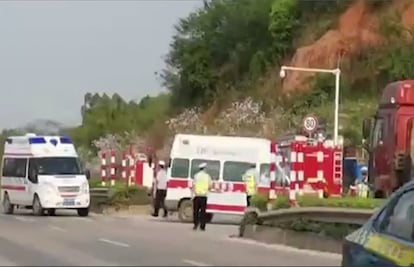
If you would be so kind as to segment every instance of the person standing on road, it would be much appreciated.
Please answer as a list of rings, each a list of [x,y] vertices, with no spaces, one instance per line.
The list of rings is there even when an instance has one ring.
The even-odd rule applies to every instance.
[[[165,206],[165,201],[167,190],[167,173],[165,169],[165,162],[160,160],[158,164],[159,168],[159,169],[156,175],[155,186],[156,184],[156,191],[154,207],[154,213],[151,215],[154,217],[158,217],[160,207],[164,210],[163,218],[168,216],[168,214],[167,210]]]
[[[198,167],[199,171],[195,174],[193,184],[193,224],[194,222],[193,230],[197,229],[200,224],[200,230],[204,231],[206,226],[207,218],[206,210],[207,206],[207,197],[208,193],[211,189],[212,185],[212,179],[210,175],[205,171],[207,164],[202,162]]]
[[[251,197],[256,194],[259,175],[256,169],[256,165],[255,163],[251,163],[249,168],[244,174],[242,178],[245,184],[246,190],[247,200],[246,198],[248,208],[251,204]]]

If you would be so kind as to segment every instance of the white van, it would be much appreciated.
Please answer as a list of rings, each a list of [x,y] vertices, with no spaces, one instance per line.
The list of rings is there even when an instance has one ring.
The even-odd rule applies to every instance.
[[[209,193],[207,207],[210,221],[214,213],[242,215],[245,211],[246,205],[246,196],[245,187],[242,177],[245,171],[250,168],[251,163],[255,163],[257,170],[261,175],[261,182],[258,186],[260,192],[266,192],[270,189],[269,166],[271,157],[270,148],[272,141],[262,138],[238,137],[177,134],[175,137],[170,155],[170,167],[167,172],[169,180],[167,186],[167,194],[165,202],[167,209],[172,212],[177,211],[181,221],[191,221],[192,217],[191,187],[193,178],[198,169],[198,165],[203,162],[208,164],[206,170],[212,177],[215,191]]]
[[[23,207],[33,209],[34,215],[44,215],[46,211],[50,215],[54,215],[57,209],[76,209],[79,216],[88,216],[90,203],[89,186],[88,179],[91,177],[89,171],[83,171],[75,148],[70,139],[70,138],[62,136],[37,136],[34,134],[28,134],[24,136],[14,136],[8,137],[5,143],[2,164],[1,189],[1,195],[3,208],[3,212],[7,214],[12,214],[15,207]]]

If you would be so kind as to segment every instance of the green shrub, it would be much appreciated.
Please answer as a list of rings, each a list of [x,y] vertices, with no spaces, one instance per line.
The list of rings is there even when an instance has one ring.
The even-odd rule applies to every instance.
[[[111,187],[118,188],[123,188],[125,185],[126,184],[122,181],[117,180],[115,181],[115,185],[113,186],[110,185],[110,180],[107,180],[105,186],[102,186],[102,182],[101,178],[92,178],[89,180],[89,184],[90,188],[99,188],[104,187],[113,188]]]
[[[109,180],[106,186],[111,190],[110,196],[111,196],[107,204],[116,206],[122,205],[126,206],[133,205],[147,205],[151,203],[151,199],[148,195],[148,189],[144,187],[140,186],[132,185],[128,187],[125,183],[117,180],[114,186],[110,186]],[[89,180],[90,188],[98,188],[102,187],[100,178],[93,178]]]
[[[296,198],[297,204],[301,207],[331,207],[346,208],[369,209],[373,209],[381,206],[384,200],[380,199],[367,198],[349,197],[344,197],[340,198],[335,197],[325,198],[321,199],[314,196],[299,196]],[[264,194],[259,194],[252,197],[252,205],[263,211],[267,210],[268,197]],[[279,196],[278,198],[272,201],[272,205],[273,209],[289,208],[289,201],[287,196]]]
[[[127,205],[125,206],[134,205],[147,205],[151,203],[151,199],[146,188],[141,186],[133,186],[120,185],[113,187],[114,191],[109,202],[111,206],[112,205]]]
[[[102,186],[101,183],[101,178],[91,178],[89,181],[89,187],[92,188],[100,187]]]

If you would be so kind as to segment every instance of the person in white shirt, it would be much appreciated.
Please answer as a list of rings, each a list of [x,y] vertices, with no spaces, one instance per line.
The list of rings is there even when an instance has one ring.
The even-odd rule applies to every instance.
[[[156,187],[156,193],[154,207],[154,213],[151,215],[154,217],[158,217],[160,207],[164,210],[163,218],[168,216],[168,212],[165,206],[165,201],[167,190],[167,179],[168,181],[167,173],[165,169],[165,162],[163,161],[159,161],[158,166],[159,167],[158,171],[156,175],[155,183]]]

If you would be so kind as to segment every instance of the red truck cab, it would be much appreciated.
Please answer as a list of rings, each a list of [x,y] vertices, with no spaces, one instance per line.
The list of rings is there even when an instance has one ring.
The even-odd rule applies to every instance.
[[[414,158],[414,133],[413,129],[414,111],[414,80],[406,80],[391,83],[386,86],[381,97],[374,119],[365,119],[363,123],[363,138],[367,141],[365,146],[369,154],[369,179],[370,183],[374,188],[376,198],[383,198],[388,196],[394,191],[411,179],[412,161]]]

